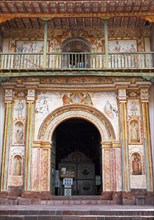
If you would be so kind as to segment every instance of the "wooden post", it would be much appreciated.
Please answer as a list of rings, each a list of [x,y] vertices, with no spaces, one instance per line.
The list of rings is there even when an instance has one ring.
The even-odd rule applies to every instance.
[[[47,68],[47,59],[48,45],[48,41],[47,43],[48,37],[48,20],[46,19],[44,19],[44,43],[43,58],[43,67],[46,68]]]
[[[108,20],[106,20],[108,19],[104,20],[104,31],[105,45],[105,66],[107,69],[109,65],[108,64]]]

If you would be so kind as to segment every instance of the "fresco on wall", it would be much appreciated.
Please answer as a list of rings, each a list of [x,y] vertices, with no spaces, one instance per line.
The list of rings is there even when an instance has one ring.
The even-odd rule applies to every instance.
[[[26,101],[24,100],[15,100],[15,107],[14,105],[15,113],[15,118],[23,117],[24,119],[26,112]]]
[[[119,53],[121,52],[126,53],[130,53],[137,52],[137,49],[136,40],[116,40],[112,41],[109,41],[109,52]]]
[[[16,44],[16,52],[21,53],[43,53],[43,48],[44,42],[42,41],[17,41]]]
[[[130,187],[133,189],[139,189],[146,188],[146,181],[145,168],[144,149],[143,145],[129,145],[129,162],[130,180]]]
[[[139,116],[140,114],[140,105],[138,100],[128,100],[128,115],[131,116]]]
[[[37,96],[36,105],[36,124],[35,131],[36,138],[40,126],[43,121],[47,115],[57,108],[67,104],[83,104],[92,106],[104,113],[104,114],[109,120],[111,122],[116,134],[117,139],[118,137],[118,111],[116,95],[114,92],[101,92],[97,93],[81,92],[38,92]]]
[[[24,126],[22,122],[18,121],[17,123],[16,121],[15,128],[15,144],[19,144],[19,145],[24,143]]]
[[[72,92],[74,93],[66,93],[62,96],[63,104],[63,105],[70,104],[79,104],[92,105],[92,102],[90,94],[86,92],[74,92],[76,93]]]
[[[129,128],[129,131],[130,143],[133,143],[140,142],[140,131],[139,133],[140,127],[139,129],[139,124],[138,120],[131,120]]]
[[[141,175],[142,173],[142,168],[141,157],[139,153],[133,153],[132,156],[132,175]]]

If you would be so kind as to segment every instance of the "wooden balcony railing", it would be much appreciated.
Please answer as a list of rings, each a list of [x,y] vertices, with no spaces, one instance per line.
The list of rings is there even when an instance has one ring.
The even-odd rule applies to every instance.
[[[105,69],[154,69],[154,53],[149,52],[147,53],[107,53],[109,54],[101,53],[48,53],[45,60],[43,54],[37,53],[0,53],[0,66],[1,70],[12,70],[19,69],[25,70],[34,69],[38,70],[45,69],[60,69],[58,70],[77,69],[75,70],[86,69],[98,70]]]

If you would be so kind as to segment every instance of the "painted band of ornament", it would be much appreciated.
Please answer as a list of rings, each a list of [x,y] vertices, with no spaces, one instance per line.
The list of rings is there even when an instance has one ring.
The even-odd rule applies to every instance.
[[[100,132],[101,138],[106,141],[110,141],[115,139],[115,133],[113,128],[111,124],[107,118],[100,112],[92,107],[80,105],[70,105],[68,106],[60,107],[52,113],[48,115],[42,124],[42,125],[40,128],[38,135],[38,140],[50,140],[51,138],[51,136],[56,127],[63,121],[70,118],[83,118],[91,122],[97,127]]]

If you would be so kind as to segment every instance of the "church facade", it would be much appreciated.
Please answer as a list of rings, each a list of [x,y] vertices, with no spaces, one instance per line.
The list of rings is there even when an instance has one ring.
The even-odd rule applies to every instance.
[[[64,1],[35,1],[30,4],[28,0],[23,2],[10,1],[10,3],[4,2],[0,4],[1,11],[0,20],[0,45],[1,49],[0,60],[1,69],[0,104],[1,129],[0,134],[1,184],[1,193],[16,193],[23,196],[45,193],[52,195],[108,195],[115,194],[120,195],[135,196],[137,192],[144,194],[145,198],[153,194],[154,110],[154,18],[153,14],[154,6],[152,1],[98,1]]]

